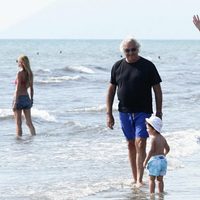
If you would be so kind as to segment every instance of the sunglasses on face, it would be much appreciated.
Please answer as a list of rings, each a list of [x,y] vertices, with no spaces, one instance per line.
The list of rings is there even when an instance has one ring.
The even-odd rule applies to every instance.
[[[123,52],[128,53],[137,51],[137,48],[133,48],[127,49],[129,48],[123,50],[125,51]]]

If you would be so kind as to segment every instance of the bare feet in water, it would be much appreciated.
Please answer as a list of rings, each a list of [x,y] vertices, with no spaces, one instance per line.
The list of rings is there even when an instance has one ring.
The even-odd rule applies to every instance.
[[[139,188],[145,185],[145,183],[143,182],[138,182],[137,184],[136,182],[136,187]]]
[[[23,139],[22,138],[22,136],[18,135],[16,135],[16,139],[19,140]]]

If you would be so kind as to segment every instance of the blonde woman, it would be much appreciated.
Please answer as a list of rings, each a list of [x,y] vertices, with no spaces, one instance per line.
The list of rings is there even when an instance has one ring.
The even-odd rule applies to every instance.
[[[17,59],[18,66],[20,69],[15,80],[16,88],[14,96],[13,109],[14,114],[16,123],[16,134],[19,139],[22,135],[22,111],[23,111],[26,121],[27,126],[30,130],[31,135],[36,135],[35,129],[32,123],[31,114],[31,109],[33,102],[34,89],[33,88],[33,74],[31,70],[29,60],[27,56],[23,55]],[[30,95],[29,97],[28,88],[30,88]]]

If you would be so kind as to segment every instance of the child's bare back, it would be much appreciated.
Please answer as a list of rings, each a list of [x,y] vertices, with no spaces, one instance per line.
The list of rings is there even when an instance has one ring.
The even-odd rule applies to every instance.
[[[167,153],[169,149],[169,147],[167,143],[165,138],[160,134],[157,134],[153,136],[152,139],[152,144],[150,144],[154,146],[153,150],[154,149],[153,153],[152,151],[152,156],[159,155],[166,155],[166,151]]]

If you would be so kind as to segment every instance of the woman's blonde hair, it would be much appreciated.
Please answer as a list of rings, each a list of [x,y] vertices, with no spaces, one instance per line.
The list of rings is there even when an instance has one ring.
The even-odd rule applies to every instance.
[[[139,42],[131,36],[126,37],[128,38],[123,39],[121,43],[120,44],[120,50],[123,54],[124,50],[124,46],[129,43],[133,43],[138,50],[139,50],[140,46]]]
[[[23,71],[24,69],[27,74],[26,82],[26,86],[29,87],[33,82],[33,74],[31,69],[29,60],[27,56],[26,55],[23,55],[19,56],[18,60],[21,60],[23,63],[22,68],[23,66]]]

